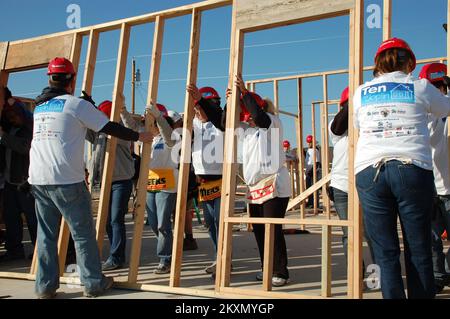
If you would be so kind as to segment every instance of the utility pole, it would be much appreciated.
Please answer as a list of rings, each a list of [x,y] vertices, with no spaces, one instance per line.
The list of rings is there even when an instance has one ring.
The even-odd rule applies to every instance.
[[[136,83],[136,62],[134,58],[133,57],[132,64],[132,104],[131,108],[132,114],[135,114],[135,101]]]

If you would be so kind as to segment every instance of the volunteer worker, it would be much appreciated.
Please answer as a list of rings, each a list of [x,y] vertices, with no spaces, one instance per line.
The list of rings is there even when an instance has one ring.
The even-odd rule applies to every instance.
[[[193,135],[192,162],[194,170],[200,184],[199,189],[199,201],[202,203],[205,221],[208,228],[209,234],[214,246],[215,255],[217,252],[217,243],[219,232],[222,175],[223,161],[224,125],[223,127],[222,117],[224,113],[220,105],[221,98],[215,89],[211,87],[204,87],[199,90],[194,84],[188,86],[187,90],[190,95],[195,101],[195,117],[193,121]],[[205,272],[211,274],[215,274],[216,262],[205,268]]]
[[[435,280],[436,292],[440,293],[444,288],[450,284],[450,275],[446,270],[446,260],[449,253],[445,254],[441,236],[445,231],[450,232],[450,182],[449,167],[448,138],[447,134],[448,130],[448,121],[446,117],[442,118],[437,118],[430,114],[428,127],[430,131],[430,141],[432,149],[433,167],[436,191],[432,216],[433,268]],[[447,72],[447,65],[440,63],[426,64],[422,69],[419,77],[429,81],[445,95],[447,94],[449,80],[446,76]]]
[[[381,287],[384,298],[406,298],[401,272],[399,240],[397,230],[397,217],[400,218],[405,246],[407,286],[409,298],[433,298],[435,294],[431,248],[431,213],[434,187],[432,159],[429,134],[427,126],[429,112],[441,119],[450,114],[450,100],[426,80],[415,80],[410,73],[416,68],[416,57],[407,43],[400,39],[394,38],[383,42],[377,52],[375,59],[374,79],[361,86],[356,90],[354,98],[354,123],[360,134],[358,142],[355,163],[356,183],[364,214],[364,220],[369,238],[372,243],[376,261],[381,269]]]
[[[240,74],[236,79],[236,84],[240,89],[242,100],[242,108],[241,118],[245,123],[241,124],[245,129],[243,144],[243,165],[244,179],[249,188],[249,193],[247,197],[250,203],[250,216],[262,218],[284,218],[292,192],[290,182],[289,173],[285,165],[286,159],[283,147],[283,130],[281,121],[274,113],[273,103],[267,99],[262,99],[256,94],[248,91]],[[289,278],[287,250],[282,225],[275,225],[273,273],[272,284],[277,287],[289,284]],[[264,254],[265,224],[254,224],[253,227],[262,265],[264,264]],[[261,281],[264,277],[261,271],[257,276],[257,280]]]

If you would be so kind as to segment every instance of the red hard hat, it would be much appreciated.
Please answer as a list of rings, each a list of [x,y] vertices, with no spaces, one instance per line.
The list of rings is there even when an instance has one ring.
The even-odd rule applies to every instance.
[[[167,108],[165,106],[161,104],[157,104],[157,107],[163,116],[164,117],[169,117]]]
[[[342,92],[340,102],[340,106],[341,106],[347,102],[348,102],[349,98],[349,87],[348,87]]]
[[[447,74],[447,65],[442,63],[432,63],[424,66],[421,71],[419,77],[421,79],[426,79],[433,83],[436,82],[443,81],[443,77]]]
[[[98,107],[98,111],[99,110],[105,114],[109,119],[111,116],[112,106],[112,102],[108,100],[104,100]]]
[[[66,74],[75,75],[76,73],[73,65],[72,62],[65,58],[58,57],[56,58],[55,58],[49,62],[47,75],[60,74]]]
[[[378,50],[375,57],[375,61],[378,56],[383,52],[390,49],[396,49],[394,48],[400,49],[404,49],[410,53],[414,61],[414,70],[416,66],[416,58],[412,50],[406,41],[403,40],[398,38],[392,38],[383,42],[378,49]]]
[[[307,144],[308,143],[312,143],[313,141],[313,136],[312,135],[308,135],[306,139]]]
[[[283,147],[290,147],[291,146],[289,141],[287,140],[286,139],[283,143]]]
[[[204,99],[220,99],[220,97],[218,93],[214,88],[210,87],[204,87],[200,89],[199,90],[199,91]]]
[[[240,118],[242,122],[248,122],[251,116],[250,112],[247,109],[244,104],[242,96],[241,97],[241,113]],[[267,102],[263,99],[257,94],[253,92],[248,92],[248,94],[251,94],[255,100],[258,106],[263,109],[267,106]]]

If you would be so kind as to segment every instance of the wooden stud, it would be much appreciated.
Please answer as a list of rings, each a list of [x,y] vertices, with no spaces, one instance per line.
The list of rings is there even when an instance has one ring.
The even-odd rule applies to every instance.
[[[265,227],[264,255],[263,276],[263,291],[272,291],[273,262],[274,254],[274,246],[275,224],[266,224]]]
[[[297,219],[269,218],[233,217],[224,218],[227,223],[236,224],[250,223],[255,224],[265,224],[288,225],[306,225],[327,226],[340,227],[347,226],[351,225],[350,221],[335,219],[330,220],[324,219],[309,218],[303,219]]]
[[[101,186],[100,197],[96,226],[97,234],[97,242],[99,250],[101,256],[106,229],[107,217],[108,219],[113,174],[115,165],[115,159],[117,144],[117,138],[109,136],[107,142],[103,173]],[[128,52],[130,36],[130,26],[123,24],[121,28],[120,40],[119,45],[114,88],[112,102],[111,121],[119,123],[121,110],[124,102],[122,97],[123,95],[127,63]]]
[[[331,266],[332,268],[331,259],[332,258],[331,251],[331,226],[322,226],[322,246],[321,253],[322,257],[321,262],[321,289],[323,297],[331,297]]]
[[[228,147],[224,147],[224,155],[222,189],[220,218],[217,254],[216,279],[215,286],[216,291],[220,291],[221,289],[230,285],[231,273],[232,231],[232,226],[225,222],[225,218],[234,215],[235,196],[236,186],[236,178],[238,170],[237,155],[237,139],[235,135],[235,130],[238,126],[239,116],[240,94],[238,88],[235,84],[235,76],[242,73],[244,38],[244,33],[236,27],[236,23],[237,7],[233,5],[231,28],[229,78],[228,87],[233,89],[231,95],[227,100],[227,104],[231,107],[227,109],[226,118],[226,129],[224,143]]]
[[[151,144],[144,144],[142,149],[140,170],[139,177],[137,195],[137,200],[134,224],[133,238],[129,266],[128,283],[136,283],[138,275],[138,271],[140,260],[145,213],[147,191],[148,169],[150,163],[151,149]],[[164,19],[158,16],[155,22],[154,36],[153,41],[152,58],[149,82],[147,103],[150,104],[151,101],[157,101],[160,67],[161,63],[164,25]],[[145,119],[145,130],[149,131],[151,123],[151,118],[148,112]]]
[[[392,23],[391,25],[392,17],[392,0],[383,0],[383,41],[387,40],[391,38],[392,38]]]
[[[355,174],[354,168],[356,148],[358,137],[358,132],[353,125],[349,125],[349,193],[348,220],[353,222],[353,227],[349,227],[348,250],[348,261],[349,267],[348,272],[349,297],[357,299],[362,298],[362,214],[357,195]],[[363,43],[364,16],[363,11],[363,0],[355,0],[355,8],[351,11],[350,18],[350,60],[349,65],[353,66],[349,73],[350,87],[350,96],[353,96],[356,89],[362,83],[363,75],[362,71]],[[353,123],[353,100],[350,98],[349,109],[349,123]]]
[[[191,136],[194,114],[194,102],[190,95],[186,94],[185,99],[184,120],[179,175],[178,184],[174,234],[174,242],[172,256],[170,287],[176,287],[180,286],[180,280],[183,249],[183,244],[185,224],[188,183],[191,159]],[[191,35],[190,44],[187,80],[187,85],[197,82],[198,65],[200,41],[201,21],[201,14],[198,10],[194,9],[192,13]]]
[[[303,121],[303,110],[302,87],[302,79],[296,79],[297,83],[297,92],[298,114],[298,119],[296,127],[297,131],[297,141],[298,149],[297,154],[299,162],[298,163],[299,178],[300,186],[300,195],[305,191],[305,180],[304,176],[305,162],[305,158],[303,153],[304,147]],[[305,205],[303,202],[300,206],[300,218],[303,219],[305,218]],[[305,230],[305,226],[302,226],[301,230]]]
[[[276,79],[273,83],[274,91],[274,101],[273,101],[275,108],[275,114],[278,115],[279,115],[280,111],[279,100],[279,87],[278,82]]]
[[[312,109],[311,113],[312,117],[312,131],[313,141],[312,145],[313,149],[313,185],[317,183],[317,160],[316,149],[317,145],[316,134],[316,121],[315,104],[312,104]],[[314,198],[313,209],[314,215],[318,215],[318,206],[317,208],[318,195],[317,191],[315,192],[314,193]]]
[[[297,197],[289,202],[287,210],[289,210],[288,211],[292,209],[296,206],[308,199],[309,196],[315,192],[316,192],[332,179],[330,174],[325,177],[324,177],[319,181],[317,182],[312,186],[303,192]]]
[[[324,74],[323,79],[323,89],[324,101],[321,105],[321,122],[322,130],[321,128],[322,152],[322,175],[328,175],[330,166],[329,159],[329,151],[328,128],[328,106],[329,108],[328,99],[328,76]],[[322,196],[323,206],[325,210],[325,214],[328,219],[331,217],[331,205],[330,200],[328,194],[326,190],[326,184],[322,190]]]
[[[59,267],[60,277],[64,274],[65,269],[65,265],[68,247],[70,236],[70,231],[68,226],[63,217],[61,223],[58,242],[58,251]],[[69,46],[71,47],[70,60],[71,60],[76,72],[78,72],[78,69],[80,60],[82,44],[82,34],[75,34],[73,37],[73,43]],[[32,257],[37,259],[37,253]],[[34,265],[39,265],[35,260]],[[51,56],[50,59],[51,59],[55,56]],[[69,45],[66,42],[65,45]]]

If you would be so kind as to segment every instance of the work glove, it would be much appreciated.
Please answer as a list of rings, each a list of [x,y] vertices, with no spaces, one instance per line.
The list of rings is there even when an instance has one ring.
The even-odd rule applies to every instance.
[[[92,96],[91,96],[84,91],[82,91],[82,96],[80,96],[80,98],[88,102],[89,102],[95,106],[96,106],[96,104],[94,100],[92,98]]]
[[[147,105],[147,110],[151,116],[152,115],[155,119],[159,119],[162,115],[161,111],[157,108],[156,104],[152,103],[148,106]]]

